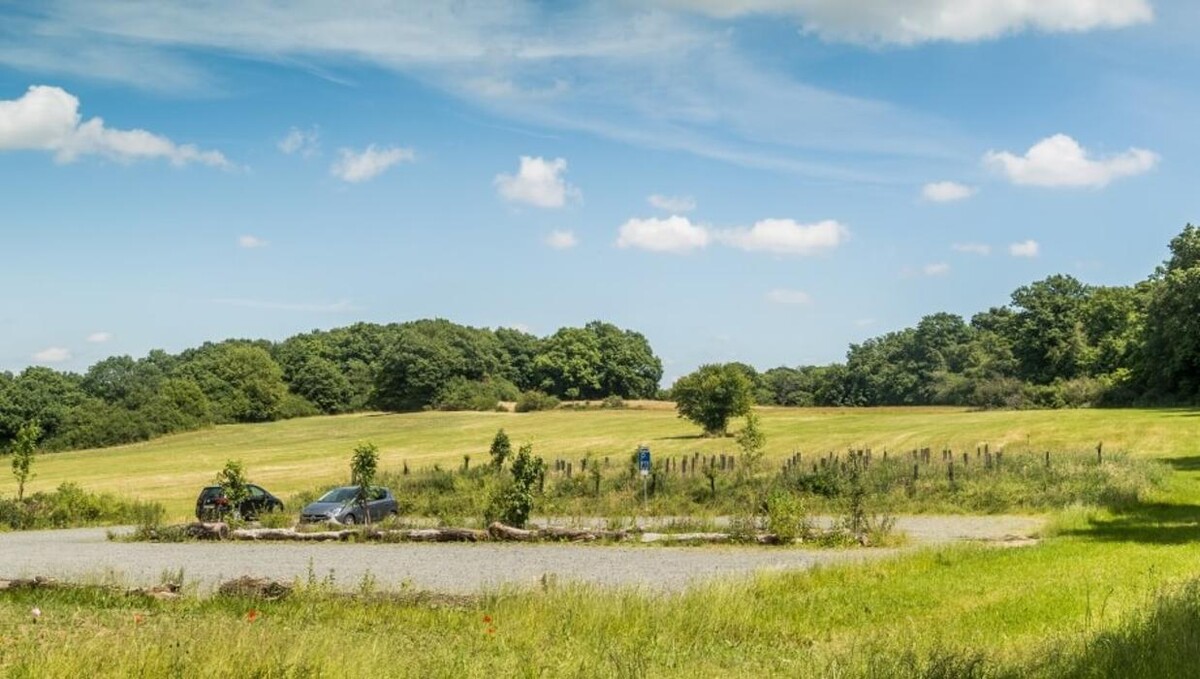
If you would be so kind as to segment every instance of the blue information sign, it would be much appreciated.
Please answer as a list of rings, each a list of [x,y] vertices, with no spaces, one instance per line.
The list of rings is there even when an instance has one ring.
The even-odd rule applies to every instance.
[[[651,468],[651,462],[650,451],[648,447],[643,446],[638,449],[638,460],[639,470],[642,475],[648,475]]]

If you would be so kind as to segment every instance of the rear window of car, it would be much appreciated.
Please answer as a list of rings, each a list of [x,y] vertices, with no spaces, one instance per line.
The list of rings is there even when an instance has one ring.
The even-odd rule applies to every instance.
[[[201,503],[210,502],[223,495],[221,487],[207,487],[202,490],[199,500]]]

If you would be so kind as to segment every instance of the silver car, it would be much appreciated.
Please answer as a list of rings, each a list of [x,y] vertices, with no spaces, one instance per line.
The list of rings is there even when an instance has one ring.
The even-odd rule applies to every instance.
[[[381,487],[370,487],[367,502],[360,504],[358,500],[359,486],[347,486],[332,489],[315,501],[304,507],[301,513],[301,522],[314,522],[335,521],[345,524],[353,524],[379,521],[392,516],[396,516],[398,512],[397,503],[390,489]]]

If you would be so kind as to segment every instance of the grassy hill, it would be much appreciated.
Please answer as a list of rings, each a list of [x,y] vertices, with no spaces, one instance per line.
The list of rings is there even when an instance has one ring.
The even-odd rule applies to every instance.
[[[397,469],[406,461],[412,468],[459,465],[467,454],[475,465],[484,462],[495,430],[505,428],[515,444],[530,442],[542,457],[576,459],[587,453],[624,458],[640,444],[648,445],[656,456],[735,451],[733,439],[703,439],[695,426],[677,417],[669,405],[650,403],[623,410],[554,411],[539,413],[465,413],[361,414],[300,419],[265,424],[224,426],[121,447],[45,455],[37,459],[32,490],[50,489],[67,480],[89,489],[163,502],[174,517],[189,514],[199,488],[211,481],[226,459],[242,459],[252,478],[282,496],[345,479],[351,450],[357,442],[368,440],[380,446],[382,469]],[[969,411],[955,408],[800,409],[766,408],[760,410],[768,440],[767,457],[781,459],[797,450],[810,453],[866,447],[896,451],[926,446],[970,450],[983,443],[1009,450],[1087,451],[1103,440],[1106,450],[1173,459],[1178,468],[1200,460],[1200,412],[1182,410]],[[1173,494],[1200,501],[1200,487],[1188,476],[1177,479]]]

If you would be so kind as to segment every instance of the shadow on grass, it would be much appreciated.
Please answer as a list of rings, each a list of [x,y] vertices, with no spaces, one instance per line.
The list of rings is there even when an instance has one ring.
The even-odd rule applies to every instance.
[[[1164,503],[1149,503],[1127,509],[1110,519],[1092,520],[1087,528],[1064,531],[1063,535],[1070,535],[1086,539],[1115,542],[1134,542],[1150,544],[1183,544],[1191,542],[1200,542],[1200,506]]]
[[[1171,467],[1174,471],[1187,472],[1200,472],[1200,456],[1188,456],[1190,457],[1167,458],[1160,460],[1164,463]]]

